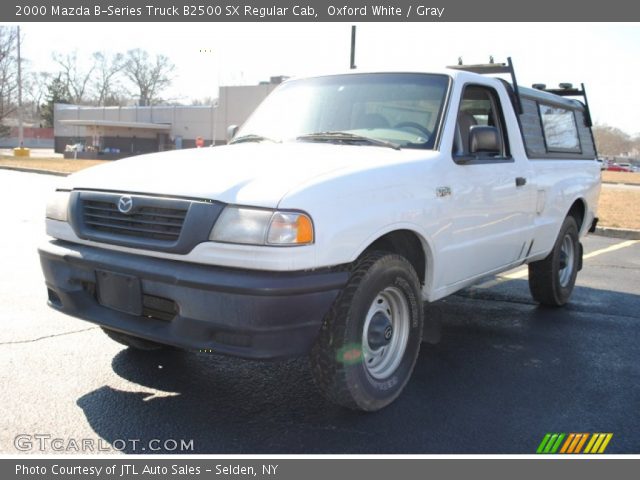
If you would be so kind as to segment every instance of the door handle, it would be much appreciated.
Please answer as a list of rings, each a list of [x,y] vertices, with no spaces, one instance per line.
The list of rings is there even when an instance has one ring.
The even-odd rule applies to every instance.
[[[527,180],[526,179],[525,177],[516,177],[515,181],[516,187],[520,187],[525,185]]]

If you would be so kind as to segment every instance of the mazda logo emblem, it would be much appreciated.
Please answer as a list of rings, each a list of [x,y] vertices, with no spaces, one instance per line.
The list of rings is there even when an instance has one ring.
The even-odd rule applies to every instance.
[[[122,196],[118,201],[118,209],[121,213],[126,214],[130,213],[132,211],[133,205],[133,199],[129,196]]]

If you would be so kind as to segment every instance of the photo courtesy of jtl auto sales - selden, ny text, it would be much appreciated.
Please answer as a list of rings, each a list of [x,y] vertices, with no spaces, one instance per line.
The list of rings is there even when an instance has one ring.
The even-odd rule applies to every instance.
[[[470,0],[304,0],[14,0],[0,4],[0,380],[0,478],[19,480],[247,480],[353,480],[635,478],[640,470],[640,87],[640,6],[621,0],[602,2]]]

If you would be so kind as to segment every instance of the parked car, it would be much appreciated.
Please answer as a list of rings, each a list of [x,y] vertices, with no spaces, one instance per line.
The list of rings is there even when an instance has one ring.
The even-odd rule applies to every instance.
[[[288,80],[271,93],[226,146],[148,154],[92,168],[66,178],[49,201],[45,215],[48,238],[39,251],[51,308],[97,324],[114,340],[137,349],[154,349],[165,345],[258,359],[310,354],[312,373],[320,391],[330,400],[353,409],[376,411],[395,400],[409,381],[421,344],[424,319],[423,302],[439,300],[490,275],[528,264],[530,293],[539,304],[558,307],[568,302],[582,263],[582,238],[594,227],[601,180],[586,106],[568,95],[584,95],[584,90],[553,92],[524,88],[484,74],[483,66],[458,66],[443,73],[350,73]],[[496,63],[485,70],[496,73]]]
[[[617,164],[613,163],[615,164],[610,164],[607,168],[608,171],[623,172],[630,172],[632,171],[630,167],[624,166],[620,164]]]

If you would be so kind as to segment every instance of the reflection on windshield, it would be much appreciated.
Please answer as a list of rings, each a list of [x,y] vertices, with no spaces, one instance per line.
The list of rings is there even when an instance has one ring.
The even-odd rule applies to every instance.
[[[272,141],[311,141],[315,139],[344,143],[348,135],[371,141],[366,144],[407,148],[433,148],[437,134],[449,80],[446,75],[392,73],[388,74],[356,74],[329,76],[289,81],[279,87],[262,103],[238,133],[237,138],[268,139]],[[321,138],[316,134],[330,132],[334,138],[325,135]]]

